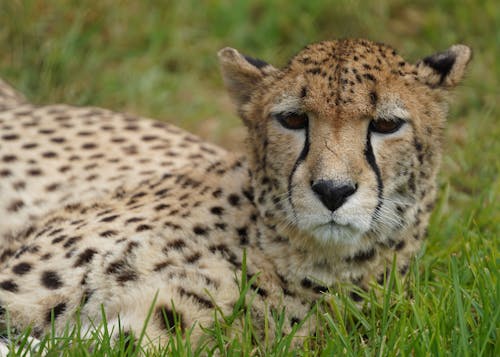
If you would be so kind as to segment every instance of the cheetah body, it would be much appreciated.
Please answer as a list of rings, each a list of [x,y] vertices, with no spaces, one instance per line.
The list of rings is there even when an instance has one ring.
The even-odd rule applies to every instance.
[[[339,283],[352,283],[366,289],[374,281],[382,282],[396,255],[396,269],[404,274],[424,235],[435,194],[435,179],[439,165],[441,132],[445,116],[444,93],[461,79],[471,51],[461,44],[412,66],[386,46],[362,40],[346,40],[309,45],[281,70],[227,48],[219,52],[224,80],[249,131],[247,156],[237,156],[167,124],[99,109],[64,106],[34,107],[3,83],[0,119],[0,193],[2,260],[0,279],[0,301],[16,327],[33,326],[36,335],[48,331],[53,320],[60,331],[79,311],[83,321],[99,322],[103,306],[108,322],[140,334],[151,307],[152,314],[146,330],[149,339],[165,341],[174,321],[184,329],[194,326],[193,340],[202,335],[199,327],[213,325],[215,309],[230,315],[238,300],[243,280],[250,281],[249,292],[252,296],[251,312],[261,329],[270,310],[285,308],[286,331],[306,317],[312,303]],[[317,182],[352,184],[355,191],[332,206],[333,193],[310,189]],[[401,119],[405,122],[393,133],[370,132],[373,119],[387,124]]]

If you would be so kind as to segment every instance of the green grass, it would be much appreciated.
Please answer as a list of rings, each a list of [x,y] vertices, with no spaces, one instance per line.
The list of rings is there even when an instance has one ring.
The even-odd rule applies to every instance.
[[[264,355],[467,356],[500,356],[500,318],[500,237],[500,112],[497,105],[500,94],[500,7],[497,0],[443,0],[315,1],[200,1],[138,1],[134,2],[103,0],[90,2],[56,0],[20,1],[0,1],[0,75],[14,84],[36,103],[62,102],[102,106],[167,120],[227,147],[241,148],[242,128],[222,87],[215,52],[226,45],[279,65],[285,64],[288,58],[309,42],[341,37],[365,37],[391,44],[408,58],[417,59],[458,42],[472,45],[475,54],[467,80],[458,90],[452,104],[440,183],[440,198],[432,219],[426,244],[404,283],[395,278],[390,281],[382,299],[376,299],[369,293],[370,308],[357,309],[340,293],[334,294],[316,312],[322,322],[320,333],[297,347],[290,346],[290,336],[280,337],[273,343],[252,339],[252,321],[242,307],[206,333],[217,342],[205,351],[227,355]],[[44,342],[53,354],[88,355],[91,344],[93,353],[102,355],[134,353],[123,335],[114,347],[103,330],[88,332],[70,328],[65,337],[49,336]],[[202,354],[202,350],[190,350],[189,345],[174,333],[171,344],[156,354],[175,355]],[[243,326],[230,338],[227,331],[235,321]]]

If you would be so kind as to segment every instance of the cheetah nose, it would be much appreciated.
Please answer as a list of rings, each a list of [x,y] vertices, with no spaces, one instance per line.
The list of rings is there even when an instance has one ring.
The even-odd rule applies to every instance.
[[[326,208],[333,212],[337,209],[344,204],[348,197],[352,195],[357,189],[357,185],[336,185],[333,181],[329,180],[319,180],[311,184],[312,191],[314,191]]]

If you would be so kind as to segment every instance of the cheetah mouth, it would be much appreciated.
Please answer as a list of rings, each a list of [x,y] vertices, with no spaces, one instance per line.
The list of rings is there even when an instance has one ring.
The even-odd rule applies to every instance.
[[[337,221],[333,220],[329,221],[329,222],[322,224],[317,227],[319,229],[329,229],[333,231],[336,230],[341,230],[345,231],[346,230],[354,232],[352,233],[358,232],[356,228],[350,224],[346,223],[341,223]]]
[[[320,224],[312,228],[311,231],[315,237],[324,242],[330,242],[351,241],[354,239],[358,239],[361,233],[356,227],[351,224],[347,223],[341,223],[333,219],[325,223]]]

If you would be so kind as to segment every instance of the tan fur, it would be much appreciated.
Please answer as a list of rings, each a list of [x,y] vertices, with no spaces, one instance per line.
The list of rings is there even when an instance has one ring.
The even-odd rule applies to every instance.
[[[471,53],[465,45],[453,46],[449,51],[423,60],[417,66],[406,62],[389,47],[362,40],[344,40],[310,45],[293,58],[283,70],[243,56],[229,47],[218,52],[224,80],[249,133],[247,156],[238,157],[169,125],[94,108],[62,106],[36,107],[11,98],[20,98],[5,84],[0,82],[0,214],[5,217],[0,226],[3,265],[0,275],[0,303],[9,311],[13,326],[23,328],[32,324],[36,335],[49,330],[52,314],[60,331],[79,309],[83,323],[98,322],[103,305],[110,325],[121,324],[125,330],[140,333],[150,305],[155,303],[146,334],[153,340],[167,341],[175,312],[183,330],[194,325],[193,343],[202,335],[199,326],[211,326],[216,305],[225,315],[231,312],[238,298],[244,251],[247,257],[248,279],[257,279],[250,289],[253,296],[252,314],[259,332],[263,332],[264,320],[271,310],[285,308],[286,332],[306,316],[312,303],[328,290],[346,281],[367,289],[374,280],[382,283],[395,255],[398,271],[404,274],[424,235],[436,193],[436,176],[440,163],[442,130],[446,113],[446,90],[460,81]],[[319,179],[357,188],[337,209],[329,209],[311,188]],[[392,134],[369,132],[372,120],[395,120],[399,117],[406,122]],[[293,130],[283,127],[277,118],[295,113],[307,114],[307,129]],[[314,319],[304,327],[306,334],[314,325]]]

